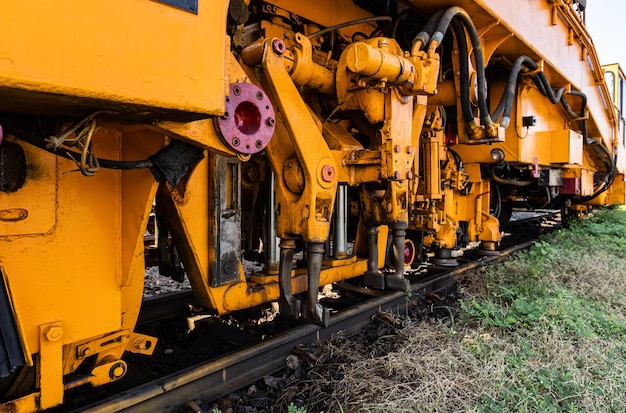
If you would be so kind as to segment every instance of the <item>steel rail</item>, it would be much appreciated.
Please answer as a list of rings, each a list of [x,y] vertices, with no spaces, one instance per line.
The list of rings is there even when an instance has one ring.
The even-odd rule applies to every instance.
[[[192,290],[183,290],[176,292],[160,295],[156,295],[144,298],[140,310],[137,323],[139,325],[158,320],[174,316],[183,313],[187,309],[189,304],[193,304],[196,302]]]
[[[284,368],[284,360],[298,344],[308,344],[328,340],[333,335],[341,331],[348,335],[356,334],[365,327],[376,314],[387,308],[396,308],[402,312],[407,304],[427,294],[437,292],[453,285],[456,281],[455,277],[466,271],[489,263],[493,263],[512,253],[529,247],[536,241],[532,240],[503,250],[499,256],[488,256],[418,282],[411,286],[412,294],[409,300],[409,295],[404,292],[392,292],[346,309],[331,317],[329,328],[324,329],[312,324],[302,325],[280,334],[265,342],[237,351],[213,361],[209,361],[173,374],[152,381],[86,407],[83,407],[73,412],[101,413],[118,412],[130,413],[139,412],[178,412],[181,405],[188,401],[201,398],[214,399],[248,385],[263,376]]]

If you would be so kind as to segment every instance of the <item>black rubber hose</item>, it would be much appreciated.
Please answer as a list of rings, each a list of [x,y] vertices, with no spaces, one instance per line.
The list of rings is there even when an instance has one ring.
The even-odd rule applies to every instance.
[[[460,72],[460,94],[461,106],[463,118],[466,123],[473,121],[474,117],[471,106],[470,96],[469,67],[468,61],[469,53],[464,29],[462,24],[458,20],[453,20],[451,24],[456,38],[459,50]]]
[[[422,41],[422,47],[428,44],[433,33],[445,11],[446,10],[440,10],[432,15],[427,21],[423,29],[417,34],[413,40],[412,44],[414,44],[418,41]]]
[[[542,95],[547,96],[547,92],[543,84],[536,73],[531,78],[533,82]]]
[[[354,25],[373,22],[382,21],[392,22],[392,18],[388,16],[377,16],[371,17],[346,22],[332,26],[326,28],[313,33],[307,36],[309,39],[317,37],[336,30]]]
[[[512,108],[512,104],[516,89],[518,76],[524,67],[535,71],[538,67],[534,61],[529,57],[524,55],[518,57],[513,64],[506,88],[498,105],[492,114],[492,119],[498,119],[502,114],[503,116],[501,126],[505,128],[507,127],[510,121],[510,115]]]
[[[547,96],[551,103],[556,104],[560,102],[562,96],[565,91],[565,88],[561,88],[553,90],[544,72],[538,72],[537,77],[544,87],[545,91],[545,96]]]
[[[473,23],[471,18],[463,8],[454,5],[445,11],[439,23],[435,32],[432,36],[430,42],[435,41],[440,44],[453,18],[457,18],[462,23],[470,38],[476,65],[478,88],[478,104],[481,117],[481,123],[485,125],[489,125],[493,124],[487,105],[485,65],[481,42],[477,31]]]
[[[576,114],[571,108],[568,101],[566,100],[565,95],[562,96],[560,102],[563,107],[568,113],[571,116],[575,118],[577,117],[581,118],[580,121],[580,128],[584,139],[584,143],[587,144],[589,143],[587,124],[586,118],[587,98],[586,93],[582,92],[573,90],[568,93],[571,95],[576,96],[581,98],[581,107],[580,114]]]
[[[463,169],[463,162],[461,157],[457,152],[452,149],[448,147],[447,150],[453,157],[457,165],[457,169],[460,171],[464,170]]]

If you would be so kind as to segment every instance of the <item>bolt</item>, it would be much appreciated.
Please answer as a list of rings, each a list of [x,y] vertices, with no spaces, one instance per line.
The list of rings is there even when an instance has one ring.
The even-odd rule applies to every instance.
[[[257,149],[261,149],[263,145],[263,142],[260,140],[256,140],[255,145]]]
[[[90,355],[91,354],[91,350],[88,348],[83,348],[80,353],[81,357],[85,357]]]
[[[411,146],[407,146],[406,151],[408,154],[412,154],[413,151],[413,147]]]
[[[264,96],[262,92],[260,91],[259,90],[256,94],[256,96],[258,100],[262,100]]]
[[[47,328],[44,334],[47,339],[48,340],[52,342],[58,341],[62,336],[63,335],[63,331],[60,327],[56,326],[52,326]]]
[[[324,165],[322,169],[322,179],[326,182],[332,182],[335,176],[335,170],[333,166],[329,165]]]
[[[120,362],[116,363],[111,367],[109,371],[109,375],[111,379],[118,379],[122,377],[126,372],[126,367],[124,363]]]
[[[273,50],[276,54],[280,56],[284,54],[285,50],[285,46],[283,42],[279,39],[274,39],[273,43],[272,41],[272,46]]]
[[[240,141],[239,138],[236,137],[232,139],[232,145],[236,147],[240,145]]]
[[[395,145],[394,148],[394,152],[396,153],[400,153],[401,151],[401,146],[399,145]]]
[[[139,351],[147,349],[146,348],[146,340],[139,338],[141,339],[138,339],[134,340],[133,345],[132,343],[134,349]]]
[[[229,117],[229,113],[227,112],[225,112],[223,116],[224,119],[227,119]]]
[[[241,94],[241,90],[238,86],[234,86],[233,89],[233,94],[237,96]]]
[[[266,119],[266,122],[268,126],[273,126],[275,123],[275,119],[271,117],[270,117]]]

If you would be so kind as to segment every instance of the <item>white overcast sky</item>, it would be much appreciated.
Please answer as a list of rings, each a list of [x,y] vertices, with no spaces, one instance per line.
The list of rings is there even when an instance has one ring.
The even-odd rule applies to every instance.
[[[626,66],[626,0],[587,0],[586,19],[587,28],[591,35],[599,57],[601,64],[620,63],[623,70]]]

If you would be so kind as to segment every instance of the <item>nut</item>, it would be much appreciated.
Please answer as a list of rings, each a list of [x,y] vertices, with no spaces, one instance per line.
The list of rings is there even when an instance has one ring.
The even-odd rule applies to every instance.
[[[47,328],[44,334],[47,340],[53,342],[57,341],[61,338],[63,334],[63,329],[62,331],[61,327],[56,326],[52,326]]]

